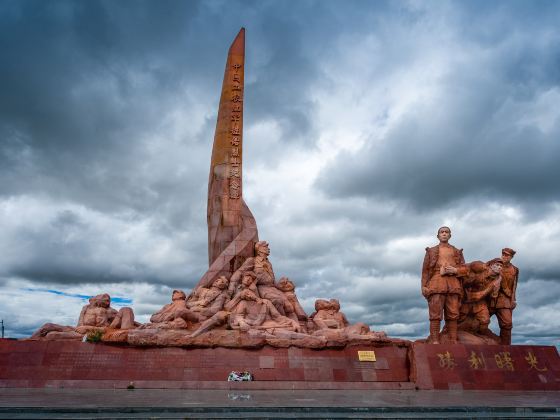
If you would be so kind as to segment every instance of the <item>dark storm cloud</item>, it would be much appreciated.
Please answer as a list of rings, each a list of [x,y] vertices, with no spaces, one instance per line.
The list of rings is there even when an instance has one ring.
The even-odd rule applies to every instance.
[[[288,147],[314,147],[318,131],[315,120],[315,112],[318,105],[313,97],[313,91],[317,83],[323,76],[322,62],[325,57],[335,53],[339,27],[349,31],[370,24],[375,12],[390,10],[386,2],[381,1],[368,5],[365,11],[354,8],[340,8],[337,1],[321,1],[311,0],[298,2],[286,1],[273,1],[257,2],[260,17],[247,25],[250,31],[254,47],[249,47],[249,63],[255,66],[245,75],[249,81],[246,87],[246,112],[256,121],[274,120],[279,124],[283,146]]]
[[[103,233],[79,215],[69,210],[57,213],[39,229],[35,227],[18,229],[18,246],[23,252],[18,252],[17,259],[6,265],[9,270],[7,274],[16,277],[50,283],[66,284],[85,283],[118,283],[133,280],[140,282],[149,280],[156,283],[183,279],[186,271],[174,273],[171,266],[164,277],[146,262],[142,262],[140,255],[132,257],[125,255],[125,244],[116,242],[111,232]],[[111,252],[106,248],[111,247]]]
[[[318,185],[331,195],[339,197],[358,196],[382,197],[401,200],[421,209],[429,209],[446,205],[469,196],[504,199],[522,203],[527,200],[542,202],[558,200],[560,187],[556,181],[560,176],[557,160],[560,155],[560,127],[559,123],[550,133],[544,134],[534,127],[526,127],[516,130],[510,129],[516,122],[507,119],[499,122],[497,127],[491,120],[498,116],[481,114],[477,120],[482,126],[462,127],[458,133],[454,127],[460,127],[465,117],[463,110],[468,108],[486,111],[483,105],[476,101],[468,105],[447,103],[445,107],[447,119],[434,127],[426,127],[422,124],[434,110],[425,110],[388,133],[381,146],[367,146],[357,154],[346,153],[339,157],[338,162],[325,170],[325,174],[319,180]],[[481,91],[480,87],[471,86],[472,90]]]
[[[150,198],[150,185],[138,185],[132,172],[140,170],[136,161],[143,157],[141,138],[159,129],[158,122],[169,108],[173,93],[190,67],[183,56],[175,55],[170,46],[176,38],[182,39],[197,8],[197,3],[181,2],[179,14],[166,2],[158,3],[158,7],[127,8],[126,3],[102,2],[37,2],[4,2],[1,29],[3,64],[0,68],[0,88],[3,93],[0,103],[0,134],[2,138],[2,176],[11,182],[2,182],[2,194],[12,195],[38,192],[75,200],[103,209],[120,209],[131,206],[143,210]]]
[[[247,84],[246,102],[247,106],[247,114],[256,120],[277,120],[283,135],[283,140],[287,143],[313,143],[314,137],[312,119],[313,103],[307,99],[306,92],[309,88],[309,82],[317,76],[317,68],[305,51],[302,41],[304,29],[304,22],[294,24],[293,20],[289,20],[295,13],[288,8],[285,14],[270,17],[266,23],[266,27],[257,29],[256,36],[262,40],[264,46],[274,45],[276,47],[265,52],[266,61],[250,72],[258,72],[254,82]],[[278,43],[278,37],[283,41]]]
[[[463,37],[456,40],[455,50],[447,58],[451,66],[437,82],[433,100],[414,103],[381,138],[370,137],[361,150],[340,154],[334,163],[325,168],[316,185],[333,197],[367,196],[398,200],[424,210],[447,206],[465,197],[489,198],[512,201],[516,203],[557,201],[560,193],[558,158],[560,154],[560,118],[555,110],[560,98],[560,40],[557,32],[551,32],[548,25],[529,24],[522,12],[508,14],[499,8],[488,15],[478,13],[465,16],[459,31]],[[560,17],[557,7],[549,7],[550,14],[543,19],[549,23]],[[544,13],[537,7],[528,7],[532,15]],[[506,27],[521,29],[517,31],[505,30]],[[488,27],[495,32],[490,35]]]
[[[311,131],[309,103],[302,91],[316,75],[313,64],[304,54],[302,42],[305,19],[292,20],[301,11],[308,14],[314,11],[310,4],[296,7],[285,5],[285,13],[278,13],[278,5],[268,2],[125,2],[17,1],[3,3],[0,12],[0,35],[3,60],[0,69],[0,165],[0,194],[5,197],[35,196],[83,205],[102,214],[116,214],[132,223],[149,218],[153,230],[171,236],[179,231],[189,230],[192,234],[184,252],[189,254],[186,280],[169,273],[155,272],[139,262],[132,270],[140,280],[160,281],[175,285],[180,282],[194,283],[204,268],[206,249],[204,228],[207,172],[223,67],[229,43],[242,25],[249,26],[248,61],[253,50],[266,52],[266,59],[252,69],[246,112],[254,121],[272,119],[279,121],[283,140],[302,139]],[[7,274],[43,281],[56,281],[65,283],[99,281],[108,282],[125,281],[130,273],[115,270],[110,261],[101,264],[95,261],[95,238],[88,236],[88,220],[83,220],[81,226],[64,224],[79,239],[70,246],[57,240],[60,231],[51,225],[30,232],[22,231],[20,240],[28,244],[31,251],[8,269]],[[195,106],[204,106],[204,117],[198,124],[188,123],[177,136],[172,131],[169,115],[181,111],[186,122]]]
[[[202,203],[208,160],[184,158],[190,167],[180,175],[173,171],[158,173],[142,165],[153,157],[148,139],[157,136],[164,148],[169,136],[166,118],[179,106],[187,120],[193,105],[206,106],[208,115],[201,126],[190,126],[181,136],[193,153],[209,155],[225,55],[231,39],[243,24],[249,27],[248,60],[254,50],[256,64],[247,75],[253,78],[247,89],[247,114],[254,121],[273,119],[279,122],[282,142],[312,140],[311,103],[304,93],[317,75],[316,64],[305,53],[302,39],[307,27],[305,17],[310,14],[332,16],[331,12],[312,3],[294,4],[265,2],[114,2],[19,1],[3,3],[0,15],[3,60],[0,69],[0,132],[1,194],[5,196],[24,194],[44,194],[81,203],[105,211],[133,210],[146,214],[161,211],[167,224],[175,228],[186,228],[185,216],[192,208],[179,197],[191,190]],[[312,44],[322,38],[316,29]],[[171,196],[176,201],[171,205],[167,202]]]
[[[219,91],[227,47],[241,25],[248,27],[247,61],[254,64],[247,72],[247,125],[273,120],[278,124],[281,144],[298,142],[309,147],[316,139],[310,88],[320,75],[318,57],[330,49],[336,32],[322,30],[351,20],[364,19],[357,11],[339,11],[332,2],[204,2],[16,1],[2,3],[0,33],[3,60],[0,69],[0,177],[0,194],[5,197],[36,196],[63,202],[78,203],[102,214],[118,214],[133,223],[149,216],[153,230],[172,236],[176,231],[189,230],[193,233],[186,250],[194,261],[189,266],[189,280],[204,268],[206,248],[203,229],[193,228],[204,223],[205,187]],[[72,227],[79,240],[71,249],[56,241],[58,232],[50,227],[34,230],[32,241],[24,230],[21,237],[33,250],[7,273],[43,281],[120,281],[128,276],[92,261],[95,238],[87,236],[88,220],[82,220],[83,226]],[[168,119],[170,114],[181,111],[188,122],[195,106],[203,106],[204,118],[180,128],[183,132],[175,134]],[[180,280],[171,276],[152,273],[139,263],[136,272],[144,272],[146,277],[175,284]],[[269,150],[257,150],[268,154],[267,161],[272,161]],[[169,163],[168,156],[177,160]]]

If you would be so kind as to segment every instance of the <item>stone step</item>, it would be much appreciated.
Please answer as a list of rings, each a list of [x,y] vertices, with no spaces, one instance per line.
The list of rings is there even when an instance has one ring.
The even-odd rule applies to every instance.
[[[136,419],[140,418],[161,419],[195,418],[204,419],[260,418],[283,419],[303,418],[310,419],[386,418],[386,419],[409,418],[438,419],[442,418],[453,419],[478,418],[494,419],[510,418],[521,419],[558,418],[560,414],[560,409],[556,407],[460,407],[433,407],[424,407],[186,407],[112,407],[103,407],[99,408],[85,407],[66,408],[46,407],[18,407],[0,408],[0,419],[41,419],[62,418],[85,419]]]

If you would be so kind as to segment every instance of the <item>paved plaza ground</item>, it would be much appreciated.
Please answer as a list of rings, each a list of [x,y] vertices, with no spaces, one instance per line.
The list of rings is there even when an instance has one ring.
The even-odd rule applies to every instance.
[[[42,389],[0,389],[0,419],[45,418],[204,418],[560,418],[560,392],[464,391],[385,391],[282,390],[252,391],[236,390],[142,390]]]

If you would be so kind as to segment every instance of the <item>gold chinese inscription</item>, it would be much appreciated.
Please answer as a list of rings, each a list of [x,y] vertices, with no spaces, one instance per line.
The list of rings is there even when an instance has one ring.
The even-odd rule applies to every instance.
[[[358,355],[359,361],[366,361],[375,362],[376,360],[375,352],[373,351],[358,351]]]
[[[231,198],[239,198],[240,194],[240,184],[235,178],[231,178],[233,179],[230,179],[229,190],[229,194]]]
[[[241,172],[239,167],[237,166],[235,166],[230,168],[229,177],[232,178],[240,178],[241,176]]]
[[[472,351],[471,350],[471,354],[468,360],[470,364],[470,368],[473,369],[477,370],[482,369],[486,369],[486,362],[484,357],[482,353],[481,352],[479,356],[476,352]]]
[[[235,62],[232,66],[233,72],[230,90],[231,100],[231,110],[230,119],[231,123],[230,134],[230,143],[232,147],[229,159],[229,169],[228,173],[229,183],[229,198],[238,200],[241,196],[241,152],[240,147],[242,132],[241,123],[242,125],[242,108],[243,96],[242,75],[240,71],[243,65]]]
[[[513,361],[509,352],[500,352],[494,355],[497,368],[513,371],[515,370],[514,368]]]
[[[528,352],[528,354],[525,358],[529,365],[529,370],[534,369],[540,372],[544,372],[548,370],[547,367],[538,368],[538,362],[537,358],[532,352]]]
[[[455,361],[452,354],[448,351],[444,352],[446,353],[438,353],[437,355],[439,359],[439,366],[445,369],[453,369],[456,365]]]

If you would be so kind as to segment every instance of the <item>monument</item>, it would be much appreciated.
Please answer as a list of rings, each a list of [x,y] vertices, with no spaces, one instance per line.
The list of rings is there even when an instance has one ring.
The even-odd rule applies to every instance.
[[[330,297],[315,300],[315,313],[308,315],[299,302],[296,291],[297,282],[282,276],[278,281],[269,257],[270,245],[258,237],[257,223],[243,197],[243,120],[245,53],[245,30],[241,29],[229,49],[223,80],[209,172],[207,213],[208,233],[208,268],[191,291],[173,290],[170,302],[151,315],[149,323],[138,324],[132,308],[112,309],[107,293],[93,297],[79,315],[76,327],[46,323],[28,339],[16,341],[0,340],[0,387],[80,387],[125,388],[133,381],[139,387],[224,388],[229,374],[236,371],[247,372],[256,380],[255,388],[314,389],[502,389],[560,389],[560,359],[555,348],[550,346],[511,346],[512,312],[516,305],[515,295],[519,272],[510,262],[516,251],[504,247],[501,258],[465,263],[462,251],[449,244],[450,227],[441,227],[437,234],[439,244],[426,250],[421,279],[421,292],[428,301],[430,330],[428,339],[415,342],[389,337],[363,323],[350,324],[337,299]],[[500,337],[488,330],[489,318],[496,314],[500,328]],[[442,317],[446,324],[441,332]]]
[[[31,338],[38,340],[81,340],[92,331],[100,333],[100,341],[141,346],[225,347],[252,348],[267,345],[278,347],[292,346],[313,348],[342,347],[350,343],[389,343],[393,341],[382,332],[374,332],[364,324],[349,325],[336,299],[316,302],[322,308],[309,318],[297,300],[294,283],[285,277],[278,282],[269,259],[270,250],[267,242],[259,241],[256,221],[243,198],[242,176],[243,172],[243,122],[245,47],[245,30],[241,29],[230,47],[225,68],[210,165],[207,210],[209,267],[189,295],[179,289],[173,292],[172,301],[150,317],[150,322],[144,325],[135,324],[132,309],[124,308],[118,313],[109,306],[110,299],[108,295],[101,296],[83,310],[77,328],[47,324],[40,328]],[[84,327],[83,313],[100,312],[97,316],[89,316]],[[94,306],[98,299],[102,304]]]
[[[242,28],[233,42],[229,50],[225,68],[216,126],[211,158],[209,178],[207,211],[208,233],[208,247],[209,269],[199,282],[198,287],[205,287],[211,284],[217,276],[224,275],[231,276],[247,258],[252,257],[254,253],[254,246],[258,240],[258,233],[255,220],[243,198],[242,182],[243,160],[243,117],[245,54],[245,30]]]
[[[430,325],[430,332],[429,343],[439,344],[440,326],[442,314],[444,314],[450,342],[455,343],[457,339],[457,322],[459,315],[461,288],[455,272],[450,271],[459,264],[464,264],[464,258],[461,250],[447,243],[451,236],[451,230],[445,226],[439,228],[438,233],[439,245],[427,249],[422,269],[422,293],[428,301]]]
[[[422,268],[421,290],[428,303],[429,310],[430,334],[426,343],[439,344],[443,342],[453,344],[459,342],[465,344],[511,344],[512,312],[516,305],[516,292],[519,270],[510,262],[516,252],[510,248],[502,249],[501,256],[490,260],[485,263],[481,261],[465,262],[462,251],[447,243],[451,237],[450,227],[444,226],[438,229],[437,237],[439,241],[438,245],[426,248],[426,254]],[[491,315],[496,315],[500,329],[499,337],[489,329]],[[442,312],[445,319],[445,328],[440,332]]]

